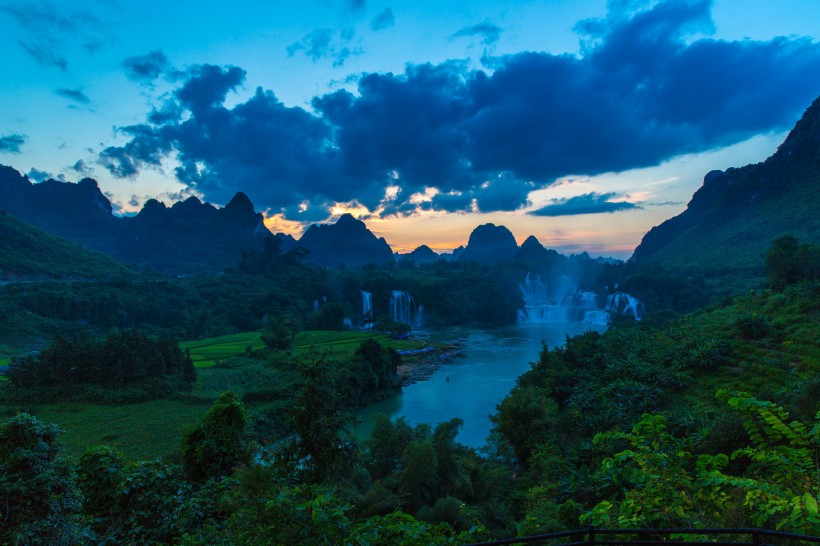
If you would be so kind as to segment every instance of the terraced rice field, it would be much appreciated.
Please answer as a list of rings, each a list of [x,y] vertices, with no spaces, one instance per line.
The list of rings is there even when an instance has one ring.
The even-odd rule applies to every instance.
[[[366,332],[341,331],[305,331],[298,334],[291,349],[292,355],[297,356],[312,350],[325,351],[334,356],[343,358],[352,357],[359,345],[364,339],[373,338],[386,347],[392,347],[398,350],[422,348],[424,342],[417,340],[394,340],[389,335]],[[265,348],[261,338],[261,332],[256,331],[180,343],[180,348],[190,350],[192,359],[197,368],[211,367],[223,359],[243,354],[247,351],[255,351]]]
[[[190,350],[195,367],[200,368],[211,367],[221,360],[244,353],[249,350],[254,351],[264,348],[264,344],[261,339],[261,332],[255,331],[193,341],[180,342],[181,350]]]

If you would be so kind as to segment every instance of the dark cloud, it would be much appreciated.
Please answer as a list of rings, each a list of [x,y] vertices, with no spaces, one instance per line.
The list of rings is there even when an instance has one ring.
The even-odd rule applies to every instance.
[[[481,23],[463,28],[452,35],[451,38],[466,37],[471,37],[476,36],[481,37],[481,43],[488,46],[497,42],[503,29],[500,27],[488,21],[486,21]]]
[[[527,205],[529,193],[535,189],[535,184],[530,181],[520,179],[507,175],[501,175],[481,185],[479,189],[475,191],[477,208],[483,212],[506,211],[512,211]]]
[[[80,89],[73,89],[61,88],[56,90],[53,92],[57,95],[70,100],[79,104],[86,105],[90,105],[91,99]]]
[[[40,170],[32,167],[26,175],[32,180],[39,183],[45,180],[52,179],[54,178],[53,174],[46,171]]]
[[[603,213],[610,213],[623,210],[642,208],[638,204],[623,201],[619,202],[614,202],[610,200],[619,196],[615,193],[599,193],[594,192],[568,198],[553,199],[550,204],[529,213],[538,216],[550,216],[548,217]]]
[[[105,32],[105,27],[99,19],[88,11],[66,11],[64,5],[56,5],[45,0],[22,2],[0,6],[0,11],[9,14],[23,32],[25,38],[18,40],[18,44],[40,65],[56,67],[65,71],[69,65],[65,54],[70,45],[77,45],[91,54],[101,47],[98,35]]]
[[[12,134],[0,137],[0,153],[21,153],[21,146],[26,142],[26,136],[19,134]]]
[[[391,8],[386,8],[370,22],[370,27],[372,31],[379,31],[395,26],[395,16]]]
[[[94,173],[93,168],[87,165],[84,160],[77,160],[71,168],[76,172],[81,175],[85,177],[91,177]]]
[[[569,175],[587,176],[655,165],[681,154],[706,151],[791,126],[820,90],[820,45],[802,38],[777,38],[770,41],[722,41],[702,37],[711,27],[709,3],[668,0],[637,12],[614,10],[609,20],[579,23],[584,40],[582,56],[529,52],[493,58],[493,74],[476,71],[459,62],[410,66],[401,74],[363,74],[356,94],[342,90],[314,98],[311,111],[284,106],[270,90],[258,89],[252,97],[227,109],[224,96],[243,82],[244,72],[236,67],[200,66],[189,71],[171,100],[158,106],[143,124],[119,130],[130,139],[124,146],[106,148],[99,159],[113,174],[127,177],[146,167],[158,166],[163,158],[172,154],[179,161],[178,178],[213,202],[226,202],[236,190],[244,190],[258,206],[298,217],[322,213],[329,203],[356,201],[374,211],[380,204],[388,214],[404,214],[417,208],[448,210],[511,210],[525,206],[528,193]],[[320,36],[294,50],[321,57],[338,55],[332,31],[328,42]],[[605,196],[586,205],[624,207]],[[384,201],[387,186],[399,186],[400,192],[389,203]],[[432,187],[432,198],[418,200]]]
[[[165,72],[171,70],[171,65],[166,55],[161,50],[152,51],[144,55],[128,57],[123,62],[123,67],[128,78],[134,81],[143,82],[152,82],[158,78]]]

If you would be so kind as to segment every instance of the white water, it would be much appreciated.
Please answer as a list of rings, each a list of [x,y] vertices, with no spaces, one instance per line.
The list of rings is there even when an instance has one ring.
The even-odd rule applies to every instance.
[[[407,291],[401,290],[392,290],[391,295],[389,309],[390,316],[394,321],[407,324],[413,327],[417,328],[422,326],[423,310],[423,306],[417,307],[411,295]]]
[[[528,273],[519,287],[525,303],[524,308],[518,311],[518,323],[581,323],[591,325],[609,325],[612,313],[630,316],[639,321],[643,312],[643,304],[631,295],[620,292],[609,295],[605,307],[599,305],[599,296],[593,291],[578,291],[570,280],[564,275],[550,282],[544,282],[538,274]]]

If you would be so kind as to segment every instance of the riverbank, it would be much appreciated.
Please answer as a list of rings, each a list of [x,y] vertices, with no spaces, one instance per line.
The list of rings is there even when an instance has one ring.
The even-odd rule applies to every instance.
[[[397,371],[397,375],[402,379],[402,387],[406,387],[421,381],[429,380],[442,365],[451,362],[456,358],[463,356],[464,339],[450,339],[442,342],[433,342],[420,349],[408,351],[398,351],[402,356],[402,362]]]

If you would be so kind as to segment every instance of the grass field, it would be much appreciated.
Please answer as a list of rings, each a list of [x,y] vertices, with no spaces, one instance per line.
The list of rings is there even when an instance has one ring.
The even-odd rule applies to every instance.
[[[56,424],[64,431],[60,436],[69,457],[79,457],[87,448],[98,445],[106,445],[122,451],[129,460],[142,460],[160,457],[176,457],[184,430],[199,419],[210,408],[208,403],[193,403],[176,400],[157,400],[147,402],[116,405],[101,405],[82,403],[70,403],[31,405],[0,405],[0,416],[3,420],[20,412],[29,413],[46,422]]]
[[[107,405],[72,402],[52,404],[14,404],[0,402],[0,422],[20,412],[30,413],[44,421],[57,424],[64,432],[60,437],[69,456],[78,457],[89,447],[107,445],[119,450],[131,461],[151,459],[158,457],[176,459],[184,430],[203,416],[217,396],[225,390],[233,390],[240,398],[255,394],[254,402],[244,402],[250,416],[271,411],[281,411],[281,399],[293,388],[293,375],[271,367],[263,360],[241,358],[249,348],[254,351],[264,348],[259,331],[237,334],[181,343],[181,348],[189,349],[198,371],[197,383],[193,390],[180,398],[114,405]],[[424,342],[416,340],[394,340],[385,335],[366,332],[305,331],[298,335],[291,352],[295,357],[315,349],[339,359],[350,358],[362,340],[372,337],[384,345],[398,349],[419,348]],[[0,359],[1,364],[9,359]]]
[[[314,349],[328,352],[330,356],[341,358],[350,358],[363,340],[374,337],[382,346],[400,349],[417,349],[424,343],[417,340],[395,340],[387,335],[368,332],[348,331],[305,331],[298,334],[293,344],[291,351],[295,357]],[[196,368],[205,368],[213,366],[226,358],[242,355],[247,351],[254,351],[265,348],[261,338],[261,332],[256,331],[180,343],[180,349],[189,349]]]
[[[197,368],[211,367],[221,360],[230,357],[242,354],[249,350],[254,351],[264,348],[264,344],[261,339],[261,332],[255,331],[193,341],[180,342],[180,348],[190,350],[192,359]]]

